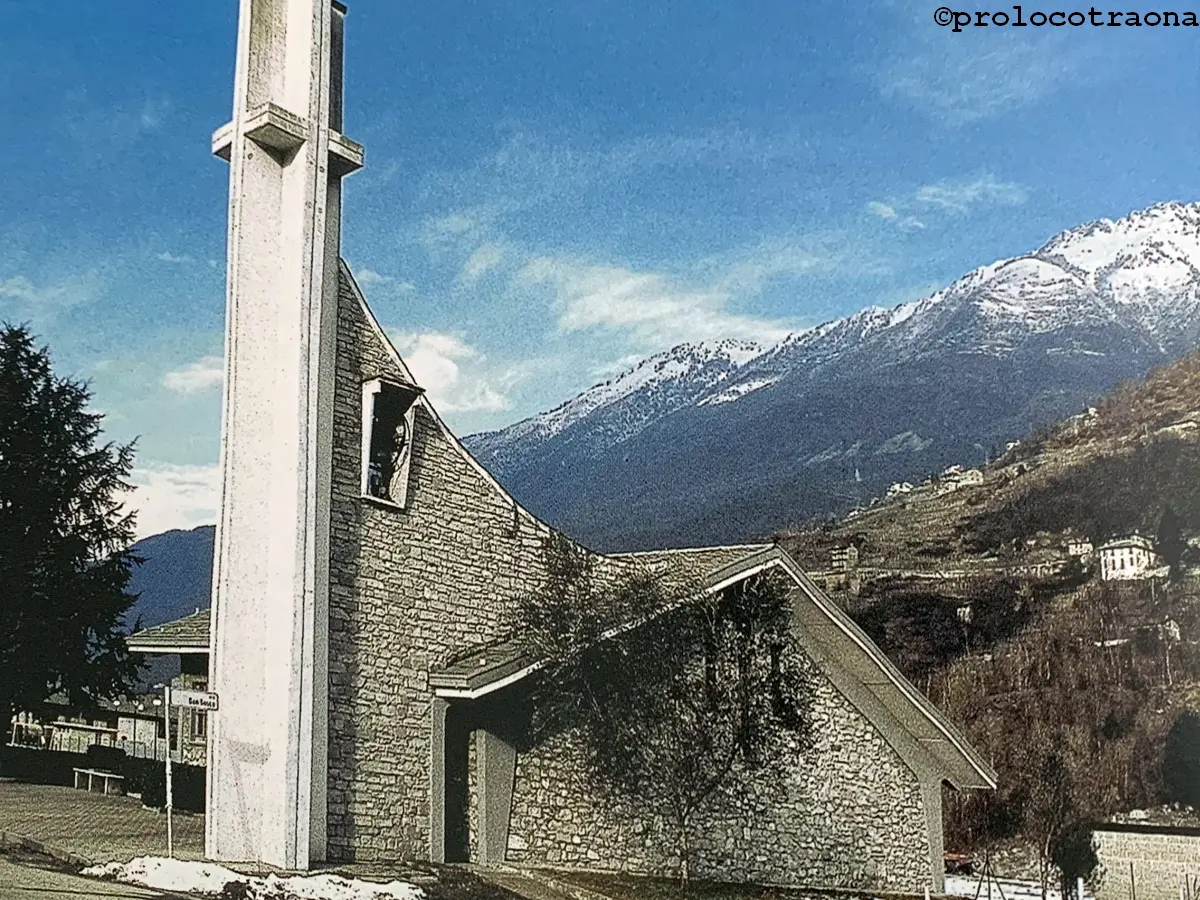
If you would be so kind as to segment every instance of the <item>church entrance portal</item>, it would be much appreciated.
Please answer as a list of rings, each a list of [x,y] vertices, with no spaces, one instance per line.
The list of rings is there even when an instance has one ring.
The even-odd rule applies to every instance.
[[[473,702],[452,703],[447,711],[445,735],[445,862],[450,863],[466,863],[471,861],[470,842],[471,773],[472,763],[470,745],[475,728]]]
[[[472,700],[456,699],[447,702],[434,700],[434,785],[441,778],[440,792],[435,789],[434,805],[441,801],[441,816],[432,816],[434,858],[439,848],[446,863],[502,864],[505,860],[518,745],[521,730],[523,704],[518,696],[504,696],[505,690]]]

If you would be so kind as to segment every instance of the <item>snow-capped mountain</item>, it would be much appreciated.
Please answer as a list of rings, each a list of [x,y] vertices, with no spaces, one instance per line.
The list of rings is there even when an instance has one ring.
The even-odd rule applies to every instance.
[[[495,468],[501,469],[518,460],[511,455],[515,448],[524,457],[580,422],[587,419],[588,427],[584,433],[587,443],[597,451],[632,437],[648,424],[700,398],[762,352],[764,348],[752,342],[730,339],[710,342],[688,343],[647,358],[614,378],[594,386],[559,406],[521,421],[501,431],[472,436],[468,441],[474,453]]]
[[[1033,253],[980,267],[926,298],[890,309],[871,308],[793,335],[768,348],[730,341],[685,345],[661,353],[558,407],[502,430],[467,439],[472,450],[527,506],[569,532],[604,548],[756,537],[797,520],[845,509],[895,480],[912,479],[949,462],[980,463],[989,451],[1039,424],[1069,414],[1113,384],[1194,348],[1200,335],[1200,204],[1163,203],[1115,221],[1101,220],[1060,233]]]

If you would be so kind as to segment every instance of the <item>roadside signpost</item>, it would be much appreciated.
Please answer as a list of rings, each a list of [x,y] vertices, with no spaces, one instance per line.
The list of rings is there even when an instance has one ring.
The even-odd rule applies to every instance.
[[[172,693],[173,703],[183,708],[213,711],[218,710],[218,698],[216,693],[211,692],[184,690],[177,690]]]
[[[173,858],[173,829],[172,814],[173,806],[172,765],[170,745],[170,737],[171,707],[173,703],[181,709],[196,709],[215,712],[218,708],[218,697],[216,693],[203,691],[185,690],[172,691],[169,685],[164,685],[164,711],[166,742],[165,767],[168,858]],[[182,747],[182,733],[178,732],[177,746]]]
[[[172,801],[172,774],[170,744],[170,723],[171,689],[169,685],[164,685],[164,720],[166,741],[165,770],[168,858],[173,858]]]

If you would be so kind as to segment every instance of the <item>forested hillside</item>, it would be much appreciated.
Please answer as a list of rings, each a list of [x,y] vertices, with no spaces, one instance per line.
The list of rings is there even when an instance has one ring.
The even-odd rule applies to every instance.
[[[961,485],[962,473],[943,473],[839,522],[814,523],[779,535],[812,571],[829,571],[832,548],[853,545],[860,551],[857,569],[826,575],[831,590],[893,659],[965,732],[997,768],[1001,785],[995,794],[950,798],[947,841],[963,848],[1016,838],[1044,846],[1051,830],[1173,800],[1162,773],[1166,735],[1182,712],[1200,707],[1200,559],[1188,540],[1200,534],[1200,353],[1194,353],[1136,382],[1123,384],[1090,409],[1009,449],[975,476],[978,483]],[[1123,582],[1099,580],[1095,554],[1069,555],[1069,540],[1093,543],[1136,531],[1154,539],[1170,576]]]

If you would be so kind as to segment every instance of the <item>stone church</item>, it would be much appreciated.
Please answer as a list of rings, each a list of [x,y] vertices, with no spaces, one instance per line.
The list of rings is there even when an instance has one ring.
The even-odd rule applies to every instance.
[[[209,645],[209,686],[221,699],[209,722],[207,856],[303,870],[318,861],[410,859],[670,872],[671,845],[659,820],[595,800],[569,735],[519,752],[505,720],[524,679],[541,666],[504,628],[515,597],[540,585],[547,527],[519,505],[469,454],[448,428],[382,330],[340,252],[341,180],[363,164],[363,148],[342,134],[344,6],[335,0],[241,0],[233,118],[213,136],[213,152],[230,163],[225,391],[221,447],[222,503],[217,527]],[[745,785],[736,809],[712,814],[695,828],[694,870],[699,877],[837,887],[941,888],[943,789],[992,789],[995,773],[961,735],[779,547],[765,544],[597,556],[597,566],[613,573],[686,567],[714,594],[770,569],[783,573],[793,584],[795,631],[813,669],[815,742],[780,783]]]

